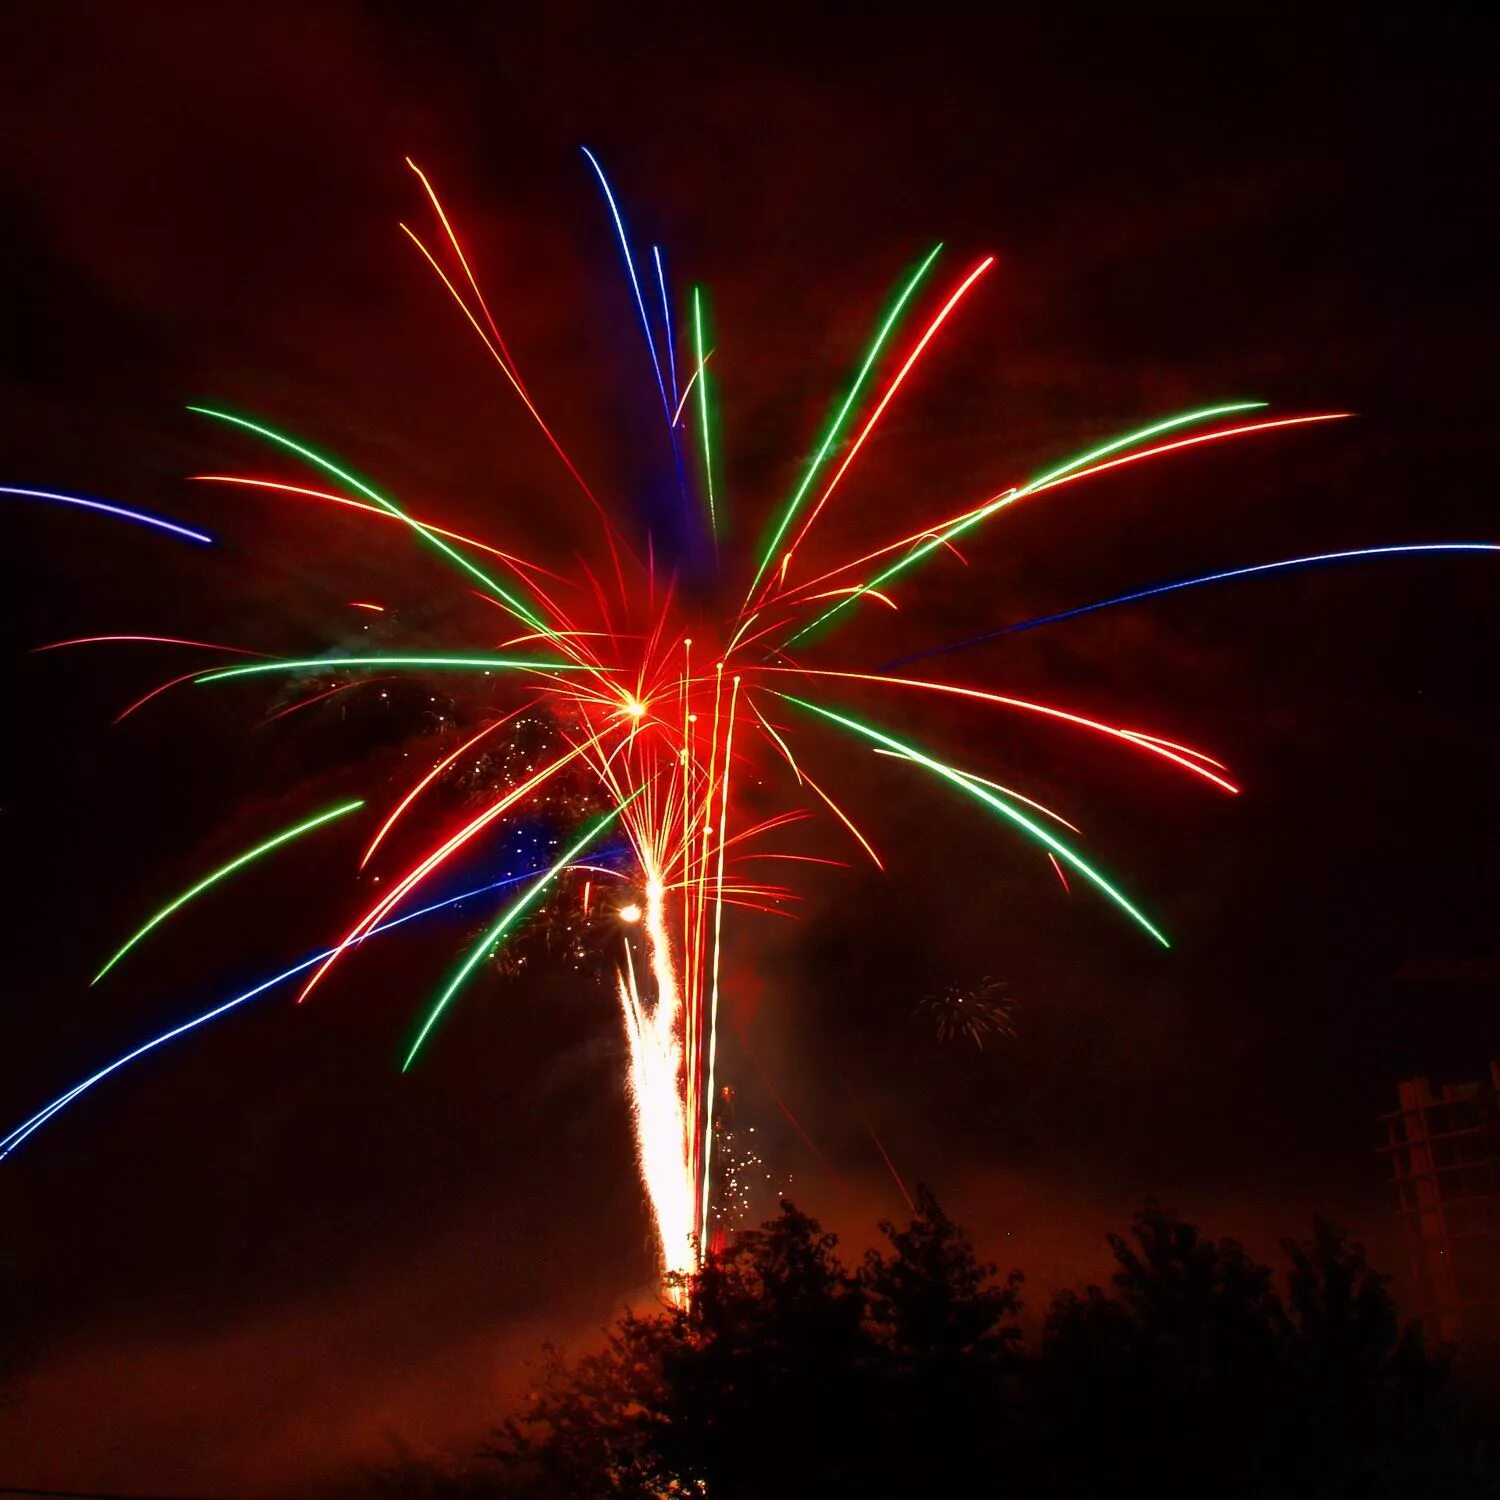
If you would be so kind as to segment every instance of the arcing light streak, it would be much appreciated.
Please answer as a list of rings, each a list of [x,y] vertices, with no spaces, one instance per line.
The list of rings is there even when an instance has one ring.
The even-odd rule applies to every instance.
[[[336,685],[305,697],[283,708],[266,715],[255,728],[259,729],[318,703],[356,688],[367,687],[395,679],[384,677],[359,679]]]
[[[655,342],[636,271],[624,222],[608,181],[596,156],[587,146],[581,148],[598,178],[615,225],[639,314],[643,331],[652,362],[664,410],[670,423],[672,404],[668,397]]]
[[[616,529],[602,505],[540,413],[526,389],[517,365],[500,333],[455,231],[429,179],[408,156],[407,163],[420,180],[460,263],[487,322],[493,342],[475,318],[464,297],[421,239],[404,223],[399,226],[420,251],[493,357],[549,444],[594,508],[603,526],[606,542],[622,596],[625,588]]]
[[[1223,770],[1228,769],[1225,763],[1210,756],[1198,749],[1138,730],[1121,731],[1128,738],[1178,751],[1190,756],[1199,762]]]
[[[966,779],[987,787],[1038,811],[1076,834],[1082,835],[1082,829],[1054,810],[1030,797],[994,780],[969,772],[958,772]],[[878,747],[873,753],[886,757],[899,760],[910,759],[904,754]]]
[[[422,169],[408,156],[405,163],[419,180],[438,218],[471,287],[500,353],[519,394],[526,400],[526,395],[516,363],[505,343],[487,304],[457,235],[430,180]]]
[[[333,493],[262,478],[216,474],[196,474],[187,476],[190,481],[234,485],[310,498],[357,510],[384,520],[407,526],[406,519],[378,506]],[[424,530],[497,557],[506,562],[524,578],[528,575],[519,570],[528,570],[562,582],[568,581],[559,575],[473,537],[444,528],[416,517],[411,517]]]
[[[205,683],[233,677],[279,671],[328,670],[382,666],[498,670],[533,670],[541,672],[570,671],[596,671],[601,669],[573,663],[485,656],[401,656],[330,657],[281,660],[241,667],[209,670],[195,676],[198,682]]]
[[[140,634],[112,634],[66,639],[31,648],[34,654],[84,644],[125,642],[165,644],[187,646],[253,656],[264,656],[268,654],[233,646],[175,637]]]
[[[911,1213],[916,1214],[917,1206],[906,1186],[892,1159],[889,1155],[873,1125],[860,1106],[859,1102],[847,1080],[844,1079],[845,1089],[855,1110],[887,1168]]]
[[[706,369],[706,365],[712,357],[714,351],[710,349],[703,354],[701,363],[695,365],[687,383],[682,392],[672,416],[672,424],[674,428],[680,424],[685,406],[696,384],[701,369]]]
[[[997,511],[1112,452],[1134,445],[1159,432],[1205,420],[1229,412],[1264,407],[1265,402],[1239,402],[1198,409],[1147,425],[1082,454],[1045,473],[1018,489],[1006,491],[987,504],[944,526],[896,562],[862,586],[860,593],[879,587],[957,536],[981,523]],[[787,644],[795,642],[855,602],[860,594],[854,594],[836,604],[790,638]]]
[[[884,320],[842,404],[828,428],[820,447],[767,543],[748,592],[747,600],[753,596],[778,546],[844,423],[903,308],[942,249],[941,241],[930,252],[905,285]]]
[[[363,800],[354,800],[329,810],[286,830],[245,852],[202,879],[157,912],[114,953],[93,978],[90,984],[96,984],[138,943],[153,929],[182,906],[238,869],[266,854],[277,847],[321,825],[363,806]]]
[[[495,946],[504,935],[535,902],[552,880],[571,864],[624,809],[618,807],[592,823],[583,835],[558,862],[542,873],[518,899],[511,904],[474,947],[440,995],[413,1042],[402,1064],[402,1072],[408,1070],[431,1030],[459,988],[474,968]]]
[[[929,343],[970,288],[994,264],[995,256],[989,256],[979,263],[959,285],[925,331],[892,381],[842,462],[804,522],[797,536],[786,550],[781,567],[782,577],[792,556],[807,534],[877,424],[880,418]]]
[[[673,400],[677,401],[679,396],[677,376],[675,365],[675,344],[672,326],[670,304],[660,246],[653,245],[652,252],[660,292],[664,331],[664,341],[667,351]],[[672,423],[675,427],[675,416]]]
[[[538,410],[506,355],[491,342],[453,283],[423,242],[404,223],[401,228],[418,248],[465,316],[556,454],[595,509],[604,525],[607,542],[618,567],[614,536],[614,529],[602,505]]]
[[[790,702],[842,725],[853,732],[893,749],[951,782],[994,809],[1023,829],[1081,873],[1165,947],[1171,947],[1168,939],[1127,897],[1069,847],[1009,804],[965,774],[874,728],[792,695],[779,694]]]
[[[441,760],[415,784],[396,806],[377,832],[360,861],[360,868],[364,868],[390,830],[409,806],[428,785],[474,745],[525,711],[523,707],[486,726]]]
[[[859,844],[876,867],[884,871],[885,866],[873,846],[858,827],[839,805],[795,760],[784,740],[762,719],[763,723],[786,759],[800,785],[806,785],[819,797]]]
[[[338,956],[358,935],[369,931],[415,887],[511,807],[580,755],[584,747],[576,747],[546,765],[518,786],[512,788],[421,860],[351,929],[334,954],[313,975],[298,995],[298,1004],[303,1003],[332,966]]]
[[[1068,466],[1066,472],[1028,489],[1026,494],[1035,495],[1171,452],[1186,449],[1230,438],[1348,418],[1349,413],[1325,413],[1257,422],[1215,431],[1150,447],[1113,460],[1090,464],[1084,467]],[[948,538],[953,533],[949,528],[967,529],[967,522],[982,520],[1021,497],[1021,492],[1012,486],[977,506],[843,563],[818,576],[792,588],[777,598],[788,599],[801,596],[810,588],[895,552],[933,540],[967,562]],[[867,587],[852,593],[872,591]]]
[[[1081,470],[1077,462],[1024,487],[1009,497],[1015,499],[1045,491],[1087,476],[1092,476],[1163,454],[1228,438],[1281,429],[1348,419],[1354,415],[1352,411],[1310,414],[1248,423],[1176,440],[1104,462],[1090,463]],[[1262,407],[1267,403],[1257,402],[1217,408],[1220,413],[1247,407]],[[1098,452],[1111,451],[1117,444]],[[1170,427],[1178,423],[1163,424]]]
[[[1207,766],[1223,766],[1202,753],[1138,731],[1123,729],[1048,705],[959,685],[875,674],[794,668],[761,667],[761,672],[867,682],[942,693],[1041,715],[1125,741],[1136,748],[1172,762],[1233,794],[1240,790],[1236,785],[1212,773]]]
[[[708,1040],[702,1156],[702,1183],[699,1201],[705,1206],[701,1215],[699,1257],[706,1255],[709,1220],[708,1206],[711,1198],[711,1175],[715,1078],[724,895],[724,861],[736,708],[741,682],[740,677],[734,676],[732,683],[719,818],[713,950]]]
[[[698,383],[704,477],[712,532],[717,544],[718,524],[713,485],[712,456],[710,440],[708,402],[701,300],[701,288],[695,287],[693,291],[695,346],[697,361],[695,376]]]
[[[0,485],[0,494],[43,500],[80,507],[115,516],[177,535],[189,540],[204,544],[212,544],[215,540],[212,536],[176,522],[131,508],[82,497],[37,489]]]
[[[229,413],[206,407],[189,405],[188,410],[246,429],[295,453],[342,480],[404,522],[420,536],[496,593],[514,613],[537,629],[548,631],[549,627],[529,607],[451,546],[433,531],[411,516],[395,503],[322,455],[273,429]]]
[[[121,1068],[161,1046],[242,1005],[339,952],[335,947],[316,953],[237,996],[163,1033],[123,1055],[70,1089],[0,1139],[0,1161],[15,1150],[29,1136],[84,1093]],[[437,911],[528,879],[538,872],[533,870],[492,882],[385,922],[354,942],[365,940]]]
[[[894,612],[899,612],[899,605],[888,595],[874,588],[861,589],[857,585],[848,587],[837,588],[806,596],[807,602],[833,597],[839,597],[859,593],[878,600]]]
[[[1093,612],[1180,590],[1237,578],[1328,563],[1412,553],[1451,552],[1500,552],[1500,544],[1472,542],[1397,545],[1357,549],[1306,556],[1212,573],[1157,585],[1053,614],[1023,621],[956,642],[903,657],[889,665],[904,665],[938,655],[954,653],[1006,635],[1059,622]]]

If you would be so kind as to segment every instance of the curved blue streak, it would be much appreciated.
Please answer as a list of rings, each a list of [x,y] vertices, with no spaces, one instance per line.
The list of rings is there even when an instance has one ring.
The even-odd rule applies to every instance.
[[[174,534],[199,543],[211,544],[215,541],[212,536],[175,522],[127,507],[72,495],[34,489],[0,485],[0,494],[46,500],[81,507],[113,515]]]
[[[679,440],[673,421],[673,404],[667,393],[662,368],[622,215],[605,174],[595,154],[586,146],[579,146],[598,178],[615,225],[664,409],[684,518],[690,522],[691,510],[687,500],[686,479]],[[663,281],[663,294],[665,307],[665,285]],[[658,273],[662,269],[658,258]]]
[[[317,953],[235,997],[161,1034],[118,1058],[65,1093],[0,1139],[0,1162],[12,1153],[33,1133],[84,1093],[122,1067],[163,1045],[250,1001],[348,947],[357,946],[366,939],[436,911],[531,878],[543,871],[539,868],[499,880],[380,924],[369,932],[330,949]],[[593,856],[600,859],[622,851],[622,845]]]
[[[670,424],[672,412],[655,343],[623,220],[605,174],[593,152],[586,146],[580,146],[581,150],[589,161],[599,179],[616,228],[635,298],[664,408]]]
[[[1061,612],[1016,623],[956,642],[898,658],[882,664],[877,670],[884,671],[936,656],[956,652],[1006,635],[1055,623],[1089,613],[1179,590],[1240,577],[1313,565],[1388,555],[1439,552],[1500,552],[1500,544],[1477,542],[1455,542],[1398,545],[1352,550],[1307,556],[1213,573],[1161,584]]]
[[[680,396],[675,365],[675,346],[671,322],[670,303],[661,253],[658,246],[652,246],[652,252],[661,296],[664,327],[664,340],[667,350],[674,408]]]

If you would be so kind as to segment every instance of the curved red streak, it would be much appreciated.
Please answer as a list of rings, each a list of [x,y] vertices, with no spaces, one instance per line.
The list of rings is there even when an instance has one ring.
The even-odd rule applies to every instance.
[[[848,1081],[844,1079],[845,1088],[858,1116],[865,1127],[912,1213],[916,1213],[916,1206],[901,1177],[869,1119],[865,1115]]]
[[[804,808],[793,808],[774,815],[751,827],[742,830],[723,841],[726,850],[738,844],[760,836],[776,828],[804,820],[812,815],[810,811]],[[750,856],[735,856],[739,858],[745,858]]]
[[[1232,794],[1238,794],[1240,788],[1187,756],[1167,747],[1166,743],[1142,736],[1139,731],[1130,731],[1047,705],[958,685],[874,674],[800,668],[783,668],[760,666],[745,669],[765,673],[780,673],[861,681],[933,691],[1019,709],[1054,718],[1122,740],[1144,751],[1175,763]]]
[[[762,914],[775,915],[793,920],[800,920],[797,914],[774,907],[761,905],[753,902],[726,895],[724,899],[724,905],[754,911]]]
[[[198,668],[161,684],[130,704],[111,721],[113,725],[117,725],[156,696],[173,686],[192,680],[201,674],[203,668]]]
[[[742,1050],[771,1094],[778,1107],[822,1166],[843,1196],[847,1196],[844,1184],[782,1098],[754,1055],[746,1045],[744,1031],[736,1025],[735,1032]]]
[[[744,861],[755,859],[768,859],[795,862],[802,862],[844,868],[850,868],[847,861],[777,852],[760,852],[737,856],[737,860]]]
[[[1225,763],[1195,748],[1172,741],[1159,736],[1136,730],[1127,730],[1123,731],[1128,737],[1146,741],[1179,751],[1220,770],[1227,770]]]
[[[173,637],[132,634],[114,634],[68,639],[30,648],[36,653],[77,645],[108,642],[144,642],[197,647],[271,659],[271,654],[237,647]]]
[[[391,828],[410,804],[434,779],[451,765],[465,752],[481,740],[541,700],[536,699],[487,726],[444,758],[416,783],[395,808],[377,832],[361,859],[359,868],[363,869]]]
[[[455,232],[429,179],[420,167],[408,155],[406,163],[419,179],[442,225],[463,269],[500,351],[508,364],[515,383],[524,396],[525,392],[516,362],[505,344]]]
[[[1353,412],[1334,412],[1258,422],[1181,439],[1090,466],[1075,473],[1061,476],[1026,492],[1025,498],[1059,487],[1075,480],[1105,472],[1146,458],[1224,438],[1294,426],[1352,418]]]
[[[486,809],[424,858],[352,928],[344,939],[314,972],[297,997],[298,1005],[303,1002],[341,954],[345,952],[411,889],[503,812],[532,791],[544,780],[578,755],[581,751],[576,748],[548,765]]]
[[[1352,417],[1354,413],[1339,412],[1318,414],[1246,424],[1173,441],[1090,466],[1059,477],[1017,498],[1029,498],[1125,465],[1174,451],[1231,437]],[[834,568],[825,573],[774,596],[775,600],[786,600],[854,568],[925,540],[930,540],[1018,491],[1016,486],[1010,486],[981,503],[943,521],[926,525],[920,530]]]
[[[886,408],[923,351],[961,299],[978,278],[994,264],[995,256],[989,256],[973,269],[933,320],[889,386],[875,410],[803,524],[797,536],[786,551],[783,571],[832,494],[837,485],[856,457]]]
[[[817,594],[807,596],[807,603],[819,599],[859,594],[876,599],[888,606],[892,611],[899,611],[899,606],[889,596],[876,589],[862,589],[858,585],[833,589]]]
[[[529,586],[535,586],[519,569],[527,569],[560,582],[568,582],[563,576],[477,539],[423,520],[416,516],[401,517],[376,506],[338,494],[267,479],[215,474],[194,474],[186,477],[191,481],[237,485],[303,496],[359,510],[404,525],[410,520],[426,530],[492,555],[511,565]]]
[[[625,590],[614,526],[601,503],[581,475],[530,399],[519,379],[492,343],[445,272],[422,241],[404,223],[399,226],[418,248],[446,287],[497,363],[547,440],[595,509],[603,525],[621,593],[625,598]]]
[[[297,702],[262,719],[256,728],[260,728],[285,716],[323,700],[328,697],[355,687],[369,686],[375,683],[394,680],[390,677],[375,677],[336,685]]]
[[[994,790],[1039,812],[1081,837],[1084,830],[1057,811],[1017,790],[986,777],[970,772],[958,772],[963,778]],[[901,762],[909,762],[909,758],[896,751],[878,748],[873,753]]]
[[[110,640],[135,640],[169,642],[175,644],[185,644],[234,653],[272,659],[270,654],[234,647],[195,642],[178,641],[174,638],[139,636],[109,636],[107,637],[81,638],[75,641],[63,641],[35,649],[40,651],[54,649],[60,646]],[[111,722],[112,726],[117,725],[151,700],[171,687],[193,679],[200,675],[202,667],[177,676],[157,686],[127,706]]]
[[[884,870],[885,866],[874,848],[851,819],[825,790],[804,770],[787,753],[787,758],[800,783],[804,783],[819,796],[848,830],[864,850],[878,869]]]

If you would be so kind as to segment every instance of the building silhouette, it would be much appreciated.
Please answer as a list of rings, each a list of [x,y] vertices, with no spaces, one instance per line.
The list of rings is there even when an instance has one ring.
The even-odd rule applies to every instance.
[[[1446,1084],[1435,1090],[1427,1077],[1414,1077],[1398,1085],[1399,1108],[1381,1118],[1385,1141],[1379,1150],[1391,1161],[1391,1177],[1404,1223],[1418,1310],[1433,1343],[1500,1352],[1500,1066],[1491,1061],[1488,1075],[1475,1083]]]

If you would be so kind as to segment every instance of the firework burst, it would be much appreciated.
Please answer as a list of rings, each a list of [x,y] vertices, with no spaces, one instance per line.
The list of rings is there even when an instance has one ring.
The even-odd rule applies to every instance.
[[[986,1042],[1015,1037],[1015,1001],[1005,994],[1006,985],[986,976],[975,984],[950,984],[919,1002],[918,1012],[931,1023],[940,1041],[947,1042],[966,1040],[982,1051]]]
[[[400,227],[558,461],[558,476],[591,506],[599,542],[595,561],[555,571],[501,543],[435,526],[322,450],[258,417],[202,405],[191,408],[240,445],[259,445],[295,467],[289,476],[194,475],[210,487],[248,486],[298,505],[333,505],[361,514],[377,544],[401,537],[446,572],[473,625],[448,651],[402,650],[400,621],[374,599],[347,602],[380,624],[380,654],[277,657],[246,647],[128,634],[55,644],[127,643],[209,654],[123,709],[122,719],[171,689],[273,701],[274,718],[393,679],[469,684],[443,696],[449,747],[408,784],[369,791],[367,802],[308,812],[162,906],[103,966],[141,962],[181,904],[286,844],[358,815],[368,820],[358,865],[367,903],[328,947],[98,1069],[0,1138],[2,1158],[118,1068],[295,978],[305,1002],[379,936],[440,906],[498,895],[502,904],[419,1013],[402,1065],[415,1065],[466,983],[495,965],[573,957],[602,941],[612,950],[640,1171],[668,1278],[693,1271],[733,1204],[720,1202],[716,1112],[725,920],[738,911],[787,914],[796,892],[764,872],[829,863],[777,847],[780,831],[811,815],[830,818],[852,857],[883,864],[863,811],[848,807],[805,748],[820,736],[887,758],[899,772],[943,784],[1018,837],[1027,858],[1102,899],[1155,943],[1169,942],[1160,924],[1102,868],[1080,852],[1072,822],[972,765],[951,764],[895,727],[939,700],[1043,720],[1063,732],[1095,735],[1210,794],[1237,790],[1219,759],[1137,727],[955,681],[821,667],[817,648],[871,605],[890,610],[919,567],[941,565],[1002,512],[1136,463],[1185,458],[1203,447],[1340,421],[1340,411],[1266,417],[1262,402],[1220,401],[1154,419],[964,508],[925,515],[821,572],[807,565],[809,533],[854,483],[869,438],[994,270],[993,256],[946,274],[939,245],[900,278],[792,496],[769,515],[760,547],[734,553],[722,533],[726,494],[716,451],[715,380],[708,300],[700,286],[674,302],[660,248],[639,255],[600,162],[589,152],[660,402],[681,507],[670,535],[648,533],[598,498],[549,426],[500,332],[457,231],[428,178],[412,163],[432,227]],[[926,1002],[940,1036],[983,1044],[1008,1030],[1010,1005],[988,981]],[[1304,557],[1172,582],[1085,609],[1235,577],[1410,551],[1496,551],[1489,543],[1456,542]],[[4,496],[82,508],[202,546],[213,537],[141,511],[49,490],[7,487]],[[430,901],[433,885],[502,844],[515,870],[445,901]],[[716,605],[685,604],[678,583],[715,558]],[[889,697],[888,724],[868,722],[846,699],[878,689]],[[749,816],[746,779],[779,787],[777,809]],[[733,1158],[729,1198],[760,1165]],[[517,935],[534,927],[546,939],[515,949]]]

